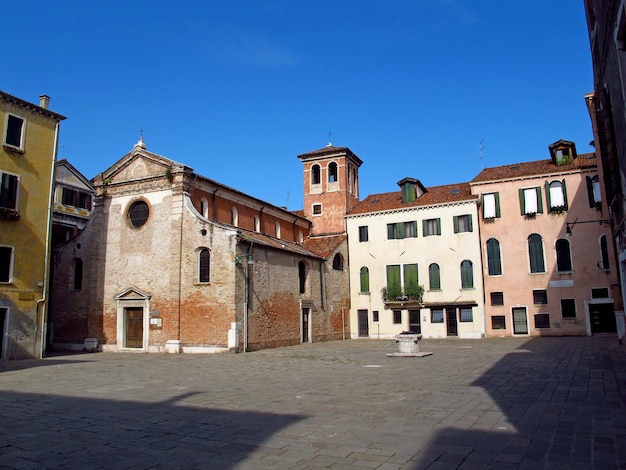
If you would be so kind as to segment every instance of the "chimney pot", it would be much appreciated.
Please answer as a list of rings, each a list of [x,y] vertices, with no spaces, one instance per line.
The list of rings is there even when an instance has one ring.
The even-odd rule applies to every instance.
[[[40,95],[40,107],[46,109],[50,108],[49,107],[50,97],[46,95]]]

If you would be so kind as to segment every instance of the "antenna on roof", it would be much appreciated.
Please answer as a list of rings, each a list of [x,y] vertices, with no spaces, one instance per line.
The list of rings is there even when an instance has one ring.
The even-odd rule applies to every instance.
[[[485,149],[485,145],[483,144],[484,140],[481,139],[479,143],[479,158],[481,162],[481,172],[484,168],[483,160],[484,158],[483,150]]]
[[[331,137],[332,136],[332,132],[329,131],[328,134],[328,142],[327,147],[331,147],[332,146]]]

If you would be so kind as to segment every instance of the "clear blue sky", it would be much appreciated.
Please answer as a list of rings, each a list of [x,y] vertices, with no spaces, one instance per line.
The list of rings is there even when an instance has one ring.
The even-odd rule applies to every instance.
[[[583,96],[594,88],[583,0],[240,0],[217,1],[107,0],[46,1],[22,0],[3,4],[4,69],[1,90],[37,104],[40,93],[51,96],[50,108],[68,118],[62,125],[59,152],[90,179],[129,152],[142,133],[149,150],[193,167],[198,173],[290,210],[302,209],[302,166],[296,155],[325,147],[331,134],[332,145],[350,147],[364,162],[360,172],[361,195],[398,190],[396,182],[407,176],[418,178],[427,186],[469,181],[484,167],[548,158],[548,145],[561,138],[576,142],[579,153],[590,152],[593,135]],[[480,159],[480,141],[485,146]]]

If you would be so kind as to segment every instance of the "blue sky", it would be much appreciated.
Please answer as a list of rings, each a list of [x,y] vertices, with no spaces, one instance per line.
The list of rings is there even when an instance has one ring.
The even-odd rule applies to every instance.
[[[41,93],[51,96],[51,109],[68,117],[62,124],[59,152],[90,179],[113,164],[136,144],[141,130],[149,150],[190,166],[199,173],[274,204],[294,210],[302,208],[303,176],[297,155],[324,147],[330,139],[333,145],[350,147],[364,162],[360,170],[360,196],[398,190],[396,182],[407,176],[419,178],[426,187],[470,180],[484,167],[548,158],[548,145],[562,138],[576,142],[578,153],[590,152],[593,135],[583,96],[594,89],[583,0],[316,0],[166,1],[159,0],[57,1],[23,0],[4,4],[5,63],[1,90],[37,104]]]

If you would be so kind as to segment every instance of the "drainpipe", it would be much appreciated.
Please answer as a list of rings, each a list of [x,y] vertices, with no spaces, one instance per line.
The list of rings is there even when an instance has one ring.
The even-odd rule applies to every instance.
[[[47,218],[47,223],[45,245],[44,273],[42,298],[37,301],[36,312],[39,313],[39,307],[42,307],[41,313],[40,342],[39,358],[43,358],[47,333],[47,307],[48,287],[49,278],[48,274],[51,254],[50,242],[52,223],[52,206],[55,183],[55,174],[58,149],[58,142],[60,123],[57,121],[55,128],[54,144],[53,149],[51,166]],[[36,331],[35,342],[37,338],[37,333]]]

